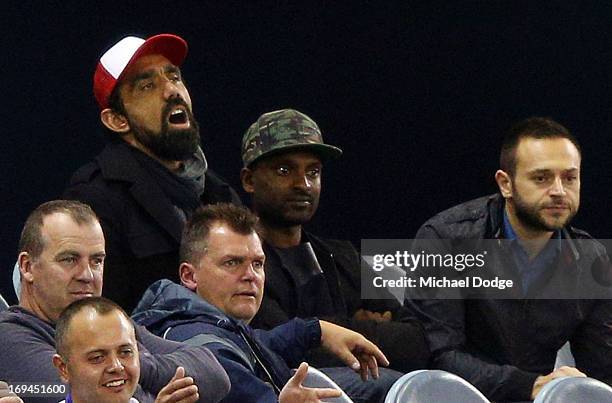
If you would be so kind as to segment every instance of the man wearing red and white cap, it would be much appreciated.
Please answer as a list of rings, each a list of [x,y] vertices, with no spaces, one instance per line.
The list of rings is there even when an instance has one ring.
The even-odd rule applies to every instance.
[[[110,130],[110,141],[102,152],[91,162],[82,167],[73,175],[64,197],[83,201],[91,205],[100,218],[107,242],[106,284],[105,295],[130,312],[148,285],[161,278],[177,279],[175,269],[178,264],[178,249],[184,222],[199,205],[220,202],[241,203],[234,190],[208,168],[205,156],[201,148],[198,125],[193,115],[191,99],[179,69],[187,54],[187,42],[176,35],[160,34],[146,39],[130,36],[122,39],[103,54],[95,70],[93,88],[103,125]]]

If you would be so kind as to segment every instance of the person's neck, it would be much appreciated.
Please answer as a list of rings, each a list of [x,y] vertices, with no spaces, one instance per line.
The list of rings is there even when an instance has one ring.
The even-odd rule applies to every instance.
[[[139,142],[135,140],[133,136],[125,137],[125,141],[133,147],[137,149],[158,162],[172,172],[177,172],[180,168],[185,161],[166,160],[160,158],[154,154],[147,148]]]
[[[277,248],[287,248],[299,245],[301,241],[301,236],[302,226],[298,225],[286,227],[287,226],[276,226],[266,222],[260,218],[257,230],[260,236],[270,245]]]
[[[25,289],[22,289],[22,292],[20,298],[19,306],[25,309],[30,312],[37,317],[42,320],[53,325],[57,318],[54,319],[50,318],[48,314],[42,309]]]
[[[521,222],[519,218],[516,216],[514,208],[510,203],[506,203],[505,210],[513,230],[516,234],[519,242],[530,258],[531,259],[539,254],[553,235],[553,231],[538,230]]]

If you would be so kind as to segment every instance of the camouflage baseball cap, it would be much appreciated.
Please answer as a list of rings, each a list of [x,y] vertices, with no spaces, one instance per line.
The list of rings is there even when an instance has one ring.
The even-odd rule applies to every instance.
[[[295,149],[307,149],[317,154],[323,159],[335,158],[342,154],[342,150],[334,146],[324,144],[320,129],[314,121],[306,115],[293,109],[284,109],[263,114],[249,128],[244,135],[242,141],[242,157],[245,168],[262,157]]]

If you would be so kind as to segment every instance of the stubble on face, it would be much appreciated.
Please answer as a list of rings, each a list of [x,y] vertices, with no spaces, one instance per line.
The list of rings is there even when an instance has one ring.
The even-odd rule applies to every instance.
[[[532,205],[526,202],[519,193],[515,191],[512,198],[512,204],[516,216],[522,224],[531,229],[537,231],[554,231],[561,230],[570,223],[577,212],[576,208],[564,200],[554,201],[549,202],[542,205]],[[566,214],[560,212],[552,216],[552,220],[546,218],[543,213],[544,209],[556,207],[562,210],[567,210]]]

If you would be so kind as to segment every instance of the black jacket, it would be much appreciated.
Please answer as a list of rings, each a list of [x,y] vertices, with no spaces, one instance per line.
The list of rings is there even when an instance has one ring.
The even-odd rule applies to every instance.
[[[162,278],[178,280],[178,254],[183,224],[169,198],[165,195],[149,172],[142,167],[133,156],[134,151],[126,142],[108,144],[96,158],[76,171],[64,193],[63,198],[79,200],[90,205],[100,218],[106,241],[106,254],[104,295],[122,306],[128,312],[133,309],[147,287],[155,281]],[[202,204],[221,202],[241,203],[235,191],[216,174],[208,170],[206,174],[205,191],[201,198]]]
[[[590,376],[608,383],[612,382],[612,302],[608,300],[483,299],[451,300],[407,300],[405,304],[423,323],[432,354],[433,367],[458,374],[473,384],[492,400],[529,400],[535,379],[553,371],[557,350],[569,339],[578,369]],[[419,230],[416,239],[442,239],[455,240],[500,238],[502,233],[504,200],[500,195],[492,195],[467,202],[440,213],[429,220]],[[575,242],[579,252],[576,256],[584,258],[600,255],[607,257],[604,247],[594,242]],[[566,238],[574,240],[591,238],[586,232],[568,227],[563,230]]]
[[[306,284],[299,284],[297,277],[283,262],[274,249],[264,242],[264,250],[266,257],[265,271],[266,269],[265,292],[261,308],[252,323],[253,327],[270,329],[296,316],[303,318],[317,317],[357,331],[379,346],[389,359],[391,368],[404,372],[426,367],[429,359],[429,353],[421,325],[417,321],[406,318],[406,312],[390,293],[387,300],[365,300],[361,298],[361,277],[359,255],[349,241],[323,239],[303,231],[301,240],[310,242],[323,273],[322,278],[314,279]],[[379,323],[372,320],[354,320],[353,315],[359,308],[377,312],[392,311],[393,321]],[[321,367],[337,366],[342,365],[336,358],[321,351],[309,354],[309,362],[313,365]],[[317,298],[318,290],[322,285],[327,287],[331,298],[325,301]]]

